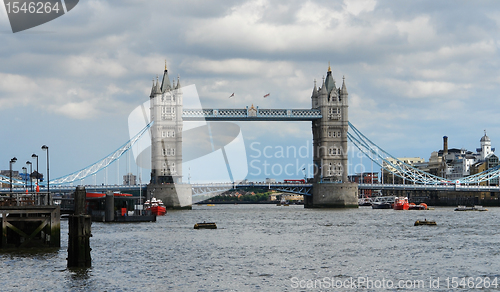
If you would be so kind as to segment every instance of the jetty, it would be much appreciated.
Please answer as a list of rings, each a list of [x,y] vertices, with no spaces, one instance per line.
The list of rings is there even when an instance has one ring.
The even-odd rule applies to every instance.
[[[12,193],[12,194],[0,196],[0,213],[2,230],[0,244],[0,248],[17,248],[40,247],[60,247],[60,206],[50,204],[50,198],[48,193]]]

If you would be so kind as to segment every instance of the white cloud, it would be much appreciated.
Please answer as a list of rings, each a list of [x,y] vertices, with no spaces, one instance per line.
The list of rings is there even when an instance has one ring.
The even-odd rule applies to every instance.
[[[395,24],[400,31],[407,39],[409,44],[414,47],[418,47],[427,46],[436,42],[436,33],[434,28],[430,22],[430,16],[424,15],[415,18],[409,21],[400,21]]]
[[[119,77],[124,75],[127,71],[120,63],[115,60],[112,60],[108,58],[104,58],[85,56],[70,56],[66,62],[67,70],[72,74],[76,76],[86,76],[91,75],[96,76],[102,75],[112,77]]]
[[[90,117],[94,116],[95,112],[95,108],[92,104],[87,101],[83,101],[81,102],[75,102],[67,103],[54,109],[57,113],[64,115],[71,118],[80,119],[87,119]]]
[[[0,53],[0,109],[3,115],[33,109],[63,128],[71,121],[88,123],[112,118],[118,125],[122,115],[124,128],[129,111],[148,99],[152,78],[163,72],[163,64],[166,57],[171,79],[180,73],[182,85],[195,84],[208,107],[244,107],[253,104],[262,108],[308,108],[314,79],[320,83],[330,60],[339,87],[345,73],[350,100],[350,117],[362,131],[375,134],[382,146],[407,147],[410,153],[418,142],[420,132],[429,131],[420,137],[462,134],[470,129],[491,128],[490,137],[500,136],[500,127],[494,127],[500,80],[498,55],[499,41],[499,7],[481,3],[472,5],[456,4],[453,9],[433,9],[408,2],[385,2],[370,0],[348,1],[283,1],[253,0],[225,3],[184,1],[173,4],[165,1],[125,1],[114,3],[93,0],[82,2],[68,14],[30,32],[14,34],[3,33]],[[263,124],[248,125],[249,131],[260,131],[266,134],[250,133],[258,139],[297,137],[310,138],[310,124],[285,125],[269,129]],[[19,120],[21,128],[35,123],[32,116]],[[0,23],[9,31],[7,15],[0,11]],[[61,131],[71,132],[71,128],[53,130],[55,137]],[[237,98],[229,100],[228,96],[234,92]],[[269,99],[262,97],[271,92]]]
[[[374,0],[344,0],[344,4],[348,12],[354,15],[357,15],[363,12],[368,12],[373,11],[377,2]]]
[[[394,93],[402,97],[421,98],[432,97],[436,97],[447,98],[451,94],[459,92],[457,91],[465,90],[471,88],[471,84],[456,84],[449,82],[427,81],[416,80],[414,81],[408,81],[392,79],[383,79],[379,82],[389,89]],[[454,97],[458,97],[455,94]]]

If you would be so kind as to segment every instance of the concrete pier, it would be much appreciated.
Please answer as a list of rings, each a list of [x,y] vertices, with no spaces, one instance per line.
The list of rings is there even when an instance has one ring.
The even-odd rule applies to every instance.
[[[305,196],[305,208],[358,208],[358,187],[357,183],[313,183],[313,196]]]
[[[147,198],[150,199],[154,197],[162,200],[164,204],[167,209],[192,209],[192,189],[190,184],[149,184],[147,188]]]

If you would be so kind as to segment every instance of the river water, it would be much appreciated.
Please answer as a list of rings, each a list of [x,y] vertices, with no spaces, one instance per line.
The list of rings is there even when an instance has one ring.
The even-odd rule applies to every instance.
[[[486,212],[455,212],[451,207],[425,211],[374,210],[369,207],[341,210],[305,209],[301,206],[250,205],[193,206],[192,211],[171,211],[153,223],[92,223],[92,269],[66,269],[68,221],[61,221],[61,248],[49,251],[1,251],[0,291],[8,291],[305,291],[449,291],[458,288],[464,291],[500,291],[500,208],[491,208]],[[217,230],[193,230],[193,224],[204,221],[217,222]],[[435,220],[438,226],[413,226],[415,220]]]

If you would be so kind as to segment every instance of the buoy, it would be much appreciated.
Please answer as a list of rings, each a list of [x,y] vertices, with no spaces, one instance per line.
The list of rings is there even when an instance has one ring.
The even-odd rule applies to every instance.
[[[197,223],[194,225],[194,229],[217,229],[217,227],[216,223],[212,222],[205,222],[201,223]]]
[[[419,220],[415,221],[414,226],[427,225],[436,225],[438,224],[434,221],[427,221],[426,219],[424,220]]]

